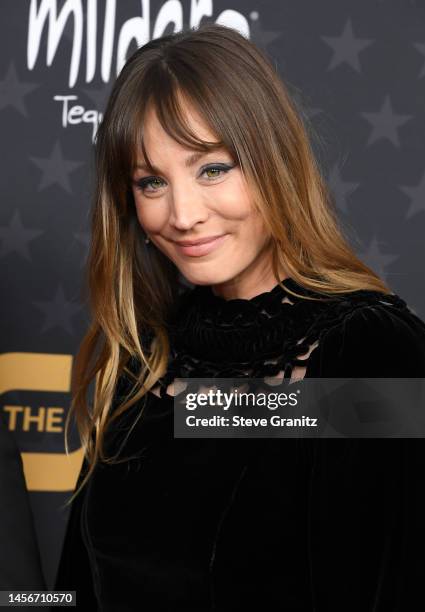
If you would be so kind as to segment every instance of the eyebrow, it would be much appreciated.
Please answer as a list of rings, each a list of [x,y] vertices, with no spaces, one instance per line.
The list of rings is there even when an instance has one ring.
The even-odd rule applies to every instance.
[[[193,153],[186,158],[184,163],[185,167],[189,168],[195,164],[200,159],[204,157],[210,153],[210,151],[202,151]],[[147,165],[143,163],[138,163],[136,168],[144,170],[150,170]],[[150,166],[152,170],[157,173],[161,173],[160,169],[154,166]]]

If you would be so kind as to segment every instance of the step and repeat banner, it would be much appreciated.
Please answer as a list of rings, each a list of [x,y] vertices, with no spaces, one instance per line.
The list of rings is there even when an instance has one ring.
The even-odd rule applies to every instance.
[[[331,189],[344,227],[351,237],[355,250],[421,318],[425,318],[424,262],[425,195],[425,4],[420,0],[296,0],[183,0],[179,1],[119,0],[3,0],[0,4],[0,87],[1,161],[0,258],[2,266],[2,297],[0,374],[2,427],[15,444],[22,467],[30,517],[46,586],[53,586],[68,513],[60,508],[74,488],[83,455],[74,430],[68,457],[64,447],[64,423],[70,400],[70,377],[75,353],[90,319],[82,297],[83,273],[89,242],[89,219],[93,177],[93,143],[112,84],[128,56],[152,38],[212,21],[236,28],[267,52],[301,108],[321,167]],[[7,491],[1,491],[0,529],[7,529],[6,512],[14,514],[13,504],[4,502]],[[2,457],[3,470],[9,469]]]

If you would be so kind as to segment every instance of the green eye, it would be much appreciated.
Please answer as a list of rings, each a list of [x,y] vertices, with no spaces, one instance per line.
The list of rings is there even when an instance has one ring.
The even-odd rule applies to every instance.
[[[136,187],[142,191],[144,191],[148,185],[157,185],[162,183],[161,179],[160,179],[156,177],[151,177],[153,178],[148,178],[140,179],[140,180],[136,182]],[[154,191],[158,190],[156,187],[152,190]]]
[[[151,192],[158,191],[164,183],[159,177],[149,177],[138,180],[135,183],[136,188],[143,192]],[[208,173],[215,173],[215,174],[207,176],[208,180],[212,181],[216,178],[218,178],[222,175],[220,173],[224,174],[231,170],[237,164],[231,166],[224,164],[219,165],[214,165],[208,166],[202,170],[201,175]],[[153,187],[148,190],[147,187]]]
[[[228,171],[222,168],[214,167],[209,167],[204,170],[203,173],[216,172],[225,172]],[[210,178],[215,178],[218,176],[217,174],[214,176]]]

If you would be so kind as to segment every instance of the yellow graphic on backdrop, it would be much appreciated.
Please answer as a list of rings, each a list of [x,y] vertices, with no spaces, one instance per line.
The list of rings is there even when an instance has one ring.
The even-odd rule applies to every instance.
[[[35,353],[23,353],[16,352],[0,354],[0,394],[12,391],[70,392],[72,361],[72,355]],[[81,448],[67,455],[63,453],[49,453],[21,452],[24,473],[28,491],[69,491],[74,490],[83,459],[83,452]],[[16,415],[21,411],[27,423],[31,423],[31,416],[29,407],[17,406],[4,406],[5,410],[14,421],[16,426]],[[38,418],[47,418],[44,411],[38,414]],[[47,410],[54,410],[57,416],[58,407],[52,407]],[[48,424],[52,425],[52,413]]]
[[[22,424],[21,430],[27,432],[35,427],[38,432],[60,433],[63,432],[64,410],[62,407],[40,407],[36,410],[30,406],[8,405],[4,405],[3,410],[8,416],[8,429],[14,431],[20,428],[17,425]]]

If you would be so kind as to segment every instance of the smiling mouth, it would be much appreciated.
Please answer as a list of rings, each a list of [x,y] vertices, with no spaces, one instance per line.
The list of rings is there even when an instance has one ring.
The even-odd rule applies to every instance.
[[[174,243],[181,254],[193,257],[199,257],[207,254],[217,249],[226,238],[229,234],[222,234],[224,235],[217,236],[208,240],[196,243],[185,242],[184,244],[176,242]]]

